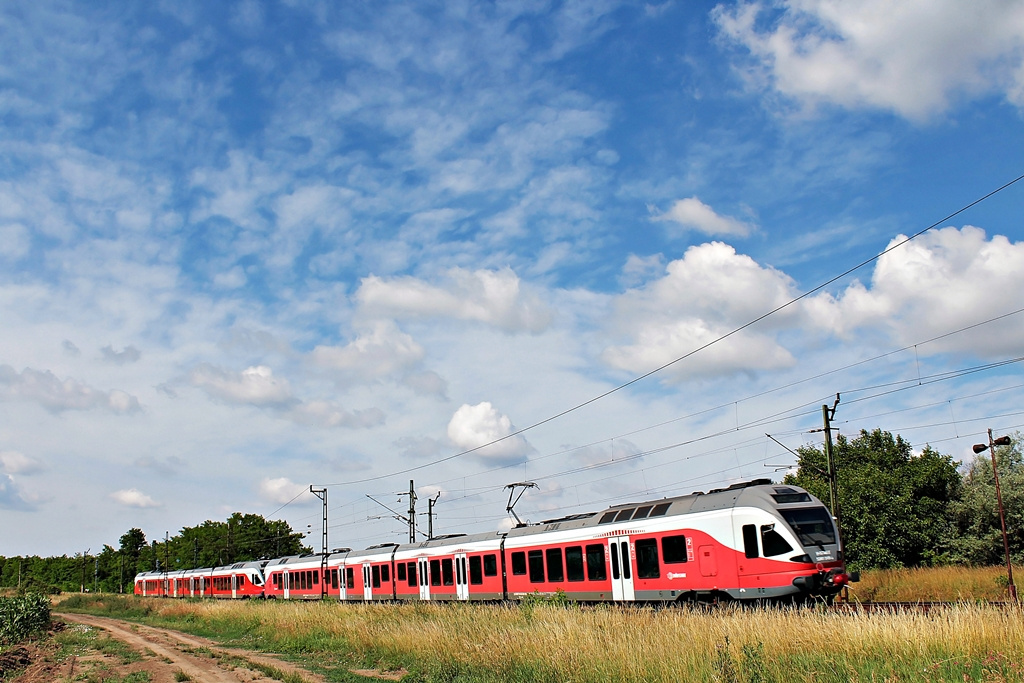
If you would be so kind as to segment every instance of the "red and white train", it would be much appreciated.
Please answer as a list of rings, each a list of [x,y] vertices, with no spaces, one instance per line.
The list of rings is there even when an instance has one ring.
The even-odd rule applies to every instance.
[[[610,507],[602,512],[579,514],[498,532],[445,536],[414,544],[384,544],[361,550],[339,550],[324,558],[319,555],[296,556],[184,571],[139,573],[134,582],[137,596],[304,599],[334,598],[341,601],[446,600],[517,600],[532,594],[550,595],[562,591],[568,599],[586,602],[649,602],[831,598],[857,576],[847,573],[834,520],[823,504],[802,488],[758,480],[704,493]]]

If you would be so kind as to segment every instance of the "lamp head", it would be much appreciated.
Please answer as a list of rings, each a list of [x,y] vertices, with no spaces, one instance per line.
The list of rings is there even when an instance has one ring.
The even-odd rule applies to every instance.
[[[972,448],[973,452],[977,454],[981,453],[988,449],[988,445],[984,444],[975,444]]]
[[[1001,446],[1008,446],[1011,444],[1011,440],[1009,436],[1001,436],[1003,437],[996,438],[993,442],[994,445]]]

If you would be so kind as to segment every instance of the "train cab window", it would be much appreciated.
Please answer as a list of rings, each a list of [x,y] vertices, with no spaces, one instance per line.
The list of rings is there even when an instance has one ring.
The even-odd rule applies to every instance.
[[[607,579],[607,574],[605,556],[605,547],[601,544],[586,545],[587,579],[593,581],[603,581]]]
[[[643,579],[651,579],[660,577],[657,539],[644,539],[636,541],[635,545],[637,560],[637,577]]]
[[[407,578],[406,570],[407,571],[405,563],[399,563],[396,567],[396,577],[398,581],[405,581]]]
[[[470,584],[478,585],[483,583],[482,561],[480,556],[471,556],[469,559],[469,580]]]
[[[543,552],[540,550],[532,550],[528,552],[529,578],[530,582],[540,583],[544,582],[544,569]]]
[[[346,567],[346,585],[347,589],[354,589],[355,585],[354,578],[354,568],[350,567]]]
[[[649,516],[651,517],[664,516],[667,512],[671,505],[671,503],[662,503],[654,506]]]
[[[653,506],[643,506],[636,509],[636,511],[632,517],[632,519],[642,519],[647,517],[652,510]]]
[[[603,524],[611,522],[614,520],[617,513],[616,511],[609,511],[604,514],[599,521],[599,524]]]
[[[761,526],[761,534],[763,550],[765,557],[773,557],[793,551],[792,547],[778,532],[774,530],[774,524]]]
[[[454,584],[453,571],[453,562],[451,558],[446,558],[442,560],[441,565],[442,583],[446,586],[450,586]]]
[[[407,584],[411,587],[417,587],[417,564],[411,561],[408,565],[408,579]]]
[[[511,556],[512,572],[515,575],[525,575],[527,572],[527,565],[525,552],[520,551],[518,552],[513,552]]]
[[[748,558],[754,558],[759,557],[759,553],[757,541],[757,533],[756,526],[752,524],[743,525],[742,531],[745,555]]]
[[[497,576],[497,558],[495,554],[488,554],[483,557],[483,562],[484,576],[492,577],[493,576]]]
[[[389,565],[381,565],[381,578],[382,582],[386,583],[390,582],[390,569]]]
[[[380,588],[381,584],[381,567],[377,565],[373,565],[371,569],[372,575],[372,588]]]
[[[547,578],[548,582],[560,582],[564,580],[564,572],[562,560],[562,552],[561,548],[550,548],[546,550]]]
[[[433,586],[441,586],[441,564],[439,560],[430,560],[430,584]]]
[[[581,545],[565,548],[566,573],[568,581],[573,582],[584,581],[584,574],[583,551]]]
[[[662,561],[667,564],[683,563],[687,562],[686,536],[681,535],[675,536],[667,536],[662,539]]]
[[[634,508],[628,508],[619,511],[615,518],[615,522],[629,520],[632,516],[635,510]]]

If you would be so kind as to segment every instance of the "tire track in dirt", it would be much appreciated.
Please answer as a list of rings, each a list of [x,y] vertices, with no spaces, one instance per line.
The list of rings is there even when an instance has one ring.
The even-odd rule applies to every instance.
[[[142,652],[148,650],[154,653],[165,662],[169,681],[173,679],[178,669],[195,681],[214,683],[235,683],[251,681],[266,676],[254,664],[270,667],[312,683],[324,683],[324,678],[286,662],[250,651],[219,647],[210,640],[180,633],[172,630],[127,623],[112,618],[78,614],[60,613],[59,617],[65,621],[82,624],[109,632],[111,636]],[[202,649],[210,652],[219,658],[205,657],[188,652],[195,649]],[[218,658],[230,659],[230,670],[226,670],[219,663]]]

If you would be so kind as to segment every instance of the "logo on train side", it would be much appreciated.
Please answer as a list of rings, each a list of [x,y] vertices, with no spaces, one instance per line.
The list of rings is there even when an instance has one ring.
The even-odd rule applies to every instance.
[[[679,578],[686,578],[687,574],[685,573],[671,573],[671,572],[667,574],[667,579],[671,580]]]

